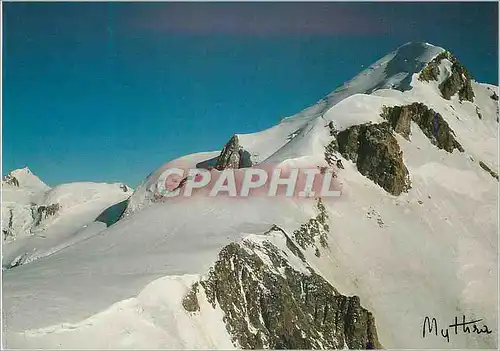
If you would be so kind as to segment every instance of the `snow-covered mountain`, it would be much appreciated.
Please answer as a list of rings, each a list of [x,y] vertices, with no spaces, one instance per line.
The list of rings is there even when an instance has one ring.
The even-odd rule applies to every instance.
[[[106,228],[107,223],[98,216],[112,206],[127,200],[134,191],[124,184],[118,183],[113,184],[101,183],[79,182],[63,184],[52,189],[44,183],[26,167],[11,172],[5,176],[2,182],[2,223],[3,243],[2,268],[9,268],[23,264],[53,253],[66,246],[81,240]]]
[[[44,249],[49,255],[3,272],[3,316],[6,347],[35,348],[338,348],[362,349],[367,348],[470,348],[497,349],[498,299],[498,87],[476,82],[453,54],[427,43],[408,43],[380,60],[312,106],[266,130],[251,134],[235,134],[221,151],[198,153],[168,162],[150,174],[125,203],[127,207],[118,223],[84,234],[85,240],[68,241],[74,234],[52,241]],[[250,197],[246,199],[210,198],[201,194],[175,201],[158,198],[157,184],[167,169],[197,167],[219,172],[224,169],[265,165],[314,165],[333,169],[342,187],[341,197],[301,199],[278,197]],[[85,191],[62,189],[43,190],[43,206],[60,203],[62,207],[74,208],[74,215],[81,213],[79,200],[63,195],[71,192],[78,199],[95,199],[98,191],[88,193],[88,184]],[[492,333],[466,332],[447,327],[464,316]],[[435,318],[440,331],[422,336],[424,318]]]

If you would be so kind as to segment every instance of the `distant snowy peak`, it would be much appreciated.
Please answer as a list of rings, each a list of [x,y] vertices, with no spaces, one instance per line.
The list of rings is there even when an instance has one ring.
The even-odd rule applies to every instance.
[[[63,221],[84,224],[78,219],[80,215],[88,222],[92,221],[105,210],[109,207],[126,200],[132,195],[134,189],[122,183],[109,183],[75,182],[64,184],[51,188],[36,176],[28,167],[10,171],[2,180],[2,204],[1,208],[4,224],[2,228],[4,242],[11,242],[20,237],[27,237],[36,232],[44,231],[63,217]]]
[[[28,188],[32,190],[40,191],[44,192],[50,190],[50,187],[37,177],[27,166],[23,168],[14,170],[9,173],[2,179],[3,185],[7,184],[13,186],[24,188]]]

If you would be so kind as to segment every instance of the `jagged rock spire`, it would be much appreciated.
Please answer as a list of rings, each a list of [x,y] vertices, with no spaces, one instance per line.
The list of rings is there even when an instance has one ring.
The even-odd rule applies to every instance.
[[[250,154],[246,151],[240,146],[238,136],[234,134],[231,139],[226,144],[218,157],[215,167],[215,169],[219,170],[223,170],[228,168],[232,168],[236,169],[250,167],[253,165],[250,159]]]

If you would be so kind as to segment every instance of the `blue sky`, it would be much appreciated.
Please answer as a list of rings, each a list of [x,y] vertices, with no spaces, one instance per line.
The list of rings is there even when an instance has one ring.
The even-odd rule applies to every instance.
[[[450,50],[456,55],[478,81],[498,84],[498,5],[493,3],[122,3],[3,3],[3,173],[27,165],[50,186],[73,181],[122,181],[134,186],[164,162],[192,152],[219,150],[234,133],[256,132],[276,124],[281,117],[291,115],[313,103],[378,59],[408,41],[426,41]]]

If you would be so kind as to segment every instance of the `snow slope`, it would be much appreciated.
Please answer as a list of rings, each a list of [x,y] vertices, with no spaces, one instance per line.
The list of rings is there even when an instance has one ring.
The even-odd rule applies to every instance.
[[[19,181],[19,187],[4,184],[2,191],[3,200],[2,205],[2,212],[4,223],[14,222],[12,226],[16,234],[15,240],[4,242],[2,260],[2,266],[7,268],[13,265],[24,264],[53,253],[92,234],[105,228],[106,226],[92,223],[105,209],[128,198],[134,191],[129,188],[125,192],[121,183],[110,184],[104,183],[79,182],[63,184],[51,189],[42,182],[27,169],[11,171]],[[38,209],[58,204],[58,211],[53,215],[43,216],[38,220]],[[28,197],[30,203],[24,203]],[[92,227],[87,229],[88,224]]]
[[[412,121],[410,141],[395,133],[413,184],[408,192],[395,197],[359,173],[354,163],[340,156],[345,169],[335,169],[343,188],[343,196],[325,201],[329,216],[328,248],[321,248],[319,258],[312,248],[303,251],[308,263],[344,295],[359,295],[364,307],[374,313],[380,343],[385,347],[398,349],[461,348],[497,349],[498,278],[498,181],[478,165],[480,160],[498,171],[498,103],[489,96],[499,87],[473,82],[474,102],[460,101],[455,95],[448,101],[440,95],[438,85],[446,75],[436,82],[419,82],[417,75],[424,65],[444,50],[429,44],[410,43],[381,59],[365,71],[312,106],[269,129],[258,133],[238,135],[241,145],[253,156],[253,162],[325,165],[324,148],[331,139],[327,125],[331,122],[338,131],[363,123],[381,123],[382,107],[422,102],[443,116],[465,151],[449,153],[434,146],[416,124]],[[199,313],[186,312],[181,303],[191,284],[206,275],[223,246],[246,239],[260,237],[275,223],[289,234],[316,215],[312,200],[258,198],[240,199],[194,197],[176,201],[154,202],[155,187],[163,172],[173,166],[188,167],[217,156],[218,151],[191,155],[167,163],[152,173],[132,195],[125,217],[114,225],[96,234],[84,234],[85,238],[33,263],[4,271],[3,314],[7,347],[31,348],[233,348],[220,307],[212,308],[201,292]],[[448,343],[444,338],[433,336],[422,338],[422,322],[426,316],[435,317],[443,327],[462,317],[480,319],[494,331],[487,335],[452,334]],[[441,66],[446,72],[452,68],[445,61]]]

